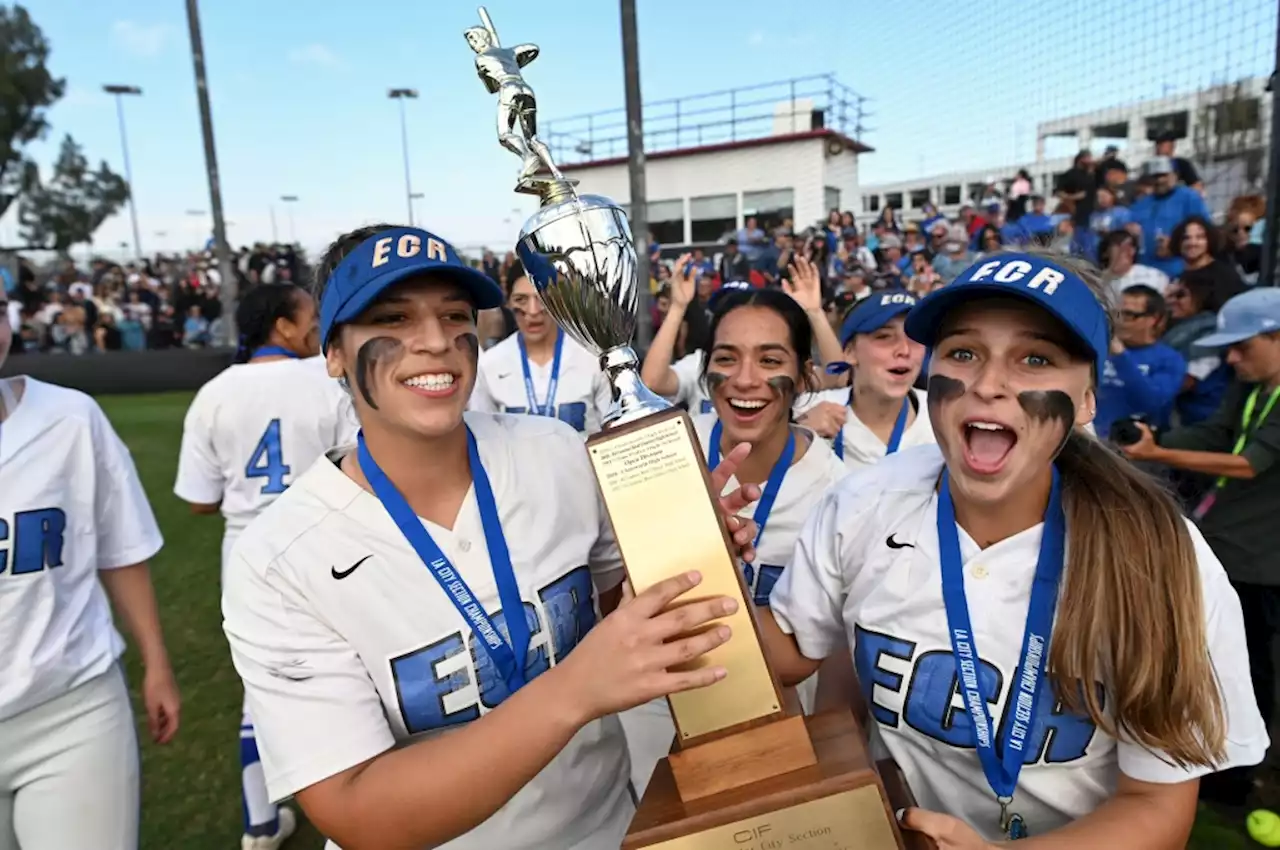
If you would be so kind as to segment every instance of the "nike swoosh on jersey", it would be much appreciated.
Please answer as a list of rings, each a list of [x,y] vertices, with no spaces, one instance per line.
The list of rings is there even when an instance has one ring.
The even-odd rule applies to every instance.
[[[896,534],[891,534],[886,540],[886,545],[892,549],[915,548],[914,544],[898,542],[895,539]]]
[[[334,579],[341,580],[349,576],[360,566],[366,561],[370,559],[373,555],[368,555],[358,561],[345,571],[339,572],[335,567],[331,567],[331,573]]]

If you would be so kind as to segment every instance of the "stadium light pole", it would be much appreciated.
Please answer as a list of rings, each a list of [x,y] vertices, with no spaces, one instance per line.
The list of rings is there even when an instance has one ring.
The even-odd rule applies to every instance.
[[[417,90],[406,88],[394,88],[389,90],[388,97],[399,102],[400,114],[406,197],[410,227],[414,225],[413,193],[411,186],[409,151],[407,136],[407,126],[405,104],[405,99],[417,99],[419,95]]]
[[[296,244],[296,238],[294,212],[294,205],[299,201],[299,197],[295,195],[282,195],[280,198],[281,202],[285,203],[288,211],[289,219],[289,228],[291,244]]]
[[[197,0],[186,0],[186,6],[197,96],[202,128],[202,133],[213,220],[214,249],[221,275],[220,297],[222,312],[223,344],[233,347],[238,337],[235,320],[237,280],[227,243],[211,112]]]
[[[623,54],[628,147],[628,167],[630,190],[630,220],[637,256],[639,305],[637,329],[639,347],[644,351],[653,337],[650,304],[649,229],[647,219],[647,199],[641,89],[635,0],[620,0],[621,33]]]
[[[123,109],[123,97],[127,95],[132,96],[142,96],[142,89],[136,86],[109,84],[103,86],[103,90],[107,93],[115,96],[117,107],[125,174],[129,187],[129,205],[135,254],[137,259],[141,262],[142,256],[135,200],[136,192],[132,176],[126,130],[125,116]]]

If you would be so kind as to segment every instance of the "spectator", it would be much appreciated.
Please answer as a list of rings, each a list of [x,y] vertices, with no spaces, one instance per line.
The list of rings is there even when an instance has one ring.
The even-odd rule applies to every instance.
[[[183,325],[183,333],[182,337],[184,348],[194,348],[205,347],[209,340],[209,321],[202,315],[198,304],[191,304],[188,308],[186,318]]]
[[[1167,324],[1168,312],[1163,295],[1151,287],[1136,285],[1124,290],[1115,337],[1099,383],[1095,426],[1098,436],[1105,439],[1117,421],[1139,418],[1160,430],[1167,429],[1175,398],[1182,386],[1187,367],[1183,356],[1160,340]]]
[[[750,278],[751,264],[747,256],[739,251],[740,243],[736,240],[729,240],[724,246],[723,252],[718,267],[718,271],[721,281],[740,280],[746,281]],[[748,220],[753,222],[754,218]]]
[[[1003,245],[1003,238],[999,228],[989,224],[983,226],[976,234],[974,242],[977,246],[977,258],[999,252]]]
[[[123,346],[123,335],[117,326],[114,312],[104,312],[101,316],[98,324],[94,331],[94,340],[96,348],[100,351],[119,351]]]
[[[968,237],[962,225],[952,225],[948,230],[945,240],[941,243],[941,252],[934,257],[932,265],[943,284],[950,283],[959,273],[972,264],[974,258],[968,249]]]
[[[1173,252],[1180,256],[1185,264],[1180,276],[1183,281],[1205,286],[1217,292],[1219,303],[1223,303],[1243,290],[1244,286],[1233,263],[1219,258],[1223,251],[1221,232],[1203,217],[1193,216],[1183,221],[1173,232],[1170,245]]]
[[[1099,239],[1104,238],[1106,234],[1124,228],[1132,220],[1130,210],[1126,207],[1117,205],[1117,199],[1115,191],[1111,186],[1103,185],[1097,189],[1095,197],[1095,208],[1089,219],[1089,230]]]
[[[1133,199],[1131,185],[1129,181],[1127,164],[1113,153],[1099,162],[1095,169],[1097,184],[1099,189],[1106,187],[1114,199],[1116,205],[1123,207],[1129,206]]]
[[[738,251],[745,256],[749,263],[754,263],[762,252],[767,242],[765,231],[758,226],[757,220],[753,215],[746,218],[743,228],[738,229],[735,236]],[[745,275],[741,280],[747,280]]]
[[[1151,188],[1151,193],[1138,199],[1131,207],[1132,221],[1129,227],[1141,238],[1139,259],[1142,263],[1159,269],[1172,278],[1182,272],[1183,260],[1171,246],[1170,241],[1173,231],[1183,222],[1195,216],[1208,220],[1210,213],[1201,195],[1179,183],[1171,160],[1167,157],[1155,157],[1144,164],[1143,179]]]
[[[1227,243],[1224,257],[1233,262],[1244,285],[1252,286],[1257,284],[1261,263],[1261,245],[1251,240],[1252,232],[1265,211],[1265,203],[1258,195],[1247,198],[1236,198],[1228,212],[1226,229]]]
[[[1094,197],[1096,189],[1092,151],[1085,149],[1078,152],[1074,159],[1072,168],[1062,174],[1055,191],[1056,197],[1061,201],[1069,201],[1072,205],[1074,223],[1078,229],[1086,229],[1094,207]]]
[[[1128,231],[1120,230],[1109,233],[1105,236],[1099,249],[1099,263],[1104,269],[1106,279],[1111,283],[1115,295],[1118,299],[1125,290],[1132,286],[1143,285],[1164,294],[1169,284],[1169,278],[1160,270],[1137,263],[1138,243],[1137,237]]]
[[[1165,157],[1170,159],[1178,181],[1183,185],[1198,192],[1202,192],[1204,187],[1197,170],[1192,162],[1185,158],[1176,156],[1175,149],[1178,136],[1172,132],[1164,131],[1156,138],[1155,153],[1157,157]]]
[[[1190,285],[1179,279],[1171,284],[1166,293],[1166,302],[1170,309],[1171,325],[1162,340],[1181,354],[1188,364],[1188,371],[1174,406],[1178,424],[1191,425],[1206,420],[1217,407],[1232,377],[1232,371],[1215,350],[1196,347],[1195,342],[1213,331],[1217,323],[1217,314],[1223,302],[1207,283],[1194,281]]]

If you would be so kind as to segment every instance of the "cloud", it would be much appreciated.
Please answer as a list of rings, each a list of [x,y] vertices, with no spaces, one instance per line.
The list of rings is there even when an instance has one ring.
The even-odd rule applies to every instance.
[[[161,23],[147,25],[128,20],[122,20],[112,23],[110,36],[112,43],[129,54],[143,58],[149,58],[158,55],[165,49],[174,33],[174,29],[167,24]]]
[[[761,30],[754,30],[748,35],[747,42],[747,46],[754,47],[762,46],[766,41],[766,36]]]
[[[326,45],[318,43],[313,43],[303,47],[291,49],[288,54],[289,61],[295,64],[329,67],[336,67],[341,64],[340,58]]]

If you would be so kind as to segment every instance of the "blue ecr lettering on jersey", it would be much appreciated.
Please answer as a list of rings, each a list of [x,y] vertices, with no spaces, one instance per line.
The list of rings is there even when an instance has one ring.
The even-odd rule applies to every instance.
[[[8,570],[14,575],[30,574],[62,566],[66,527],[66,516],[64,510],[57,508],[46,508],[20,512],[14,515],[12,524],[0,519],[0,574]]]
[[[267,481],[262,485],[261,493],[265,495],[276,495],[284,492],[288,488],[284,478],[291,473],[291,468],[284,463],[281,441],[281,421],[277,417],[269,423],[252,454],[244,471],[245,477],[249,479],[266,477]]]
[[[917,732],[945,744],[962,749],[973,749],[972,719],[961,700],[953,654],[947,650],[929,650],[918,653],[915,642],[855,625],[854,665],[861,686],[877,723],[895,729],[903,722]],[[1024,742],[1023,763],[1069,763],[1085,756],[1097,730],[1088,717],[1067,713],[1054,695],[1047,676],[1037,683],[1041,693]],[[980,657],[975,664],[978,692],[993,710],[1006,687],[1000,670]],[[1007,696],[1003,713],[995,721],[995,741],[1003,740],[1005,725],[1014,721],[1018,708],[1016,694]],[[1102,685],[1096,685],[1101,700],[1103,692]],[[899,699],[890,698],[886,693],[900,695]]]
[[[507,685],[472,631],[460,631],[390,661],[391,672],[402,717],[411,735],[473,721],[479,717],[481,706],[493,708],[509,695]],[[524,670],[526,681],[547,670],[551,664],[548,644],[557,664],[566,657],[596,622],[593,586],[589,567],[582,566],[556,579],[537,592],[544,614],[548,639],[535,646],[534,639],[544,631],[536,609],[529,601],[523,604],[531,639]],[[503,611],[489,617],[505,638],[508,632]],[[466,704],[457,704],[463,698],[459,693],[473,685],[477,685],[475,694]]]
[[[713,402],[709,399],[702,399],[699,412],[705,414],[713,412]]]

